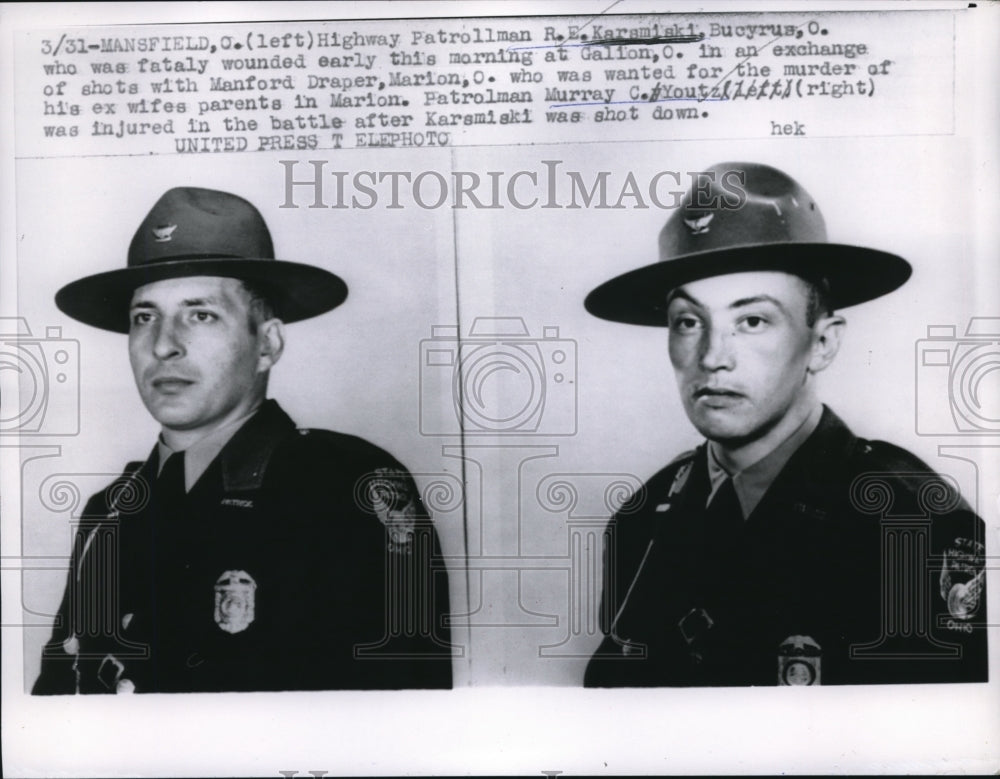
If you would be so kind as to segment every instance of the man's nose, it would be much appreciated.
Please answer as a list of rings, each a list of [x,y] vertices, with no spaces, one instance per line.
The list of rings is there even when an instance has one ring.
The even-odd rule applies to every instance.
[[[705,371],[714,371],[722,369],[732,369],[735,364],[733,350],[732,339],[735,334],[721,328],[708,327],[700,345],[701,351],[699,363]]]
[[[154,355],[159,359],[163,360],[182,355],[184,350],[177,328],[171,320],[165,319],[158,323],[153,346]]]

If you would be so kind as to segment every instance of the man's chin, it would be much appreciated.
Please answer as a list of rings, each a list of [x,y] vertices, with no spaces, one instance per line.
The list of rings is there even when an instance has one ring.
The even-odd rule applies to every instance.
[[[159,404],[147,404],[147,409],[156,422],[165,428],[175,430],[185,430],[195,425],[196,421],[190,410],[182,407],[178,404]]]
[[[689,416],[690,420],[699,433],[709,440],[721,443],[739,443],[745,441],[752,432],[752,426],[747,425],[746,416],[727,413],[723,411],[712,410],[708,412]]]

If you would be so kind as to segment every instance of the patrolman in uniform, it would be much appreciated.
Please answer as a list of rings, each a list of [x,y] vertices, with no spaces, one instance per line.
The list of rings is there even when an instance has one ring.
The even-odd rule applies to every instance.
[[[55,297],[61,311],[89,325],[128,334],[130,361],[141,398],[162,432],[147,461],[130,464],[121,478],[87,502],[74,545],[66,590],[33,692],[39,694],[451,687],[451,652],[444,618],[448,611],[447,581],[435,532],[409,472],[387,452],[359,438],[322,430],[299,429],[274,400],[265,399],[268,374],[284,348],[284,324],[323,314],[346,300],[347,286],[339,277],[314,266],[275,260],[269,230],[256,208],[236,195],[207,189],[175,188],[164,194],[141,224],[129,248],[127,268],[83,278],[62,288]]]
[[[680,456],[652,478],[614,515],[606,533],[602,628],[607,635],[585,670],[586,686],[712,686],[951,682],[987,681],[984,525],[948,481],[901,447],[857,437],[814,395],[815,376],[834,360],[846,321],[835,311],[887,294],[905,283],[912,270],[904,259],[876,250],[830,243],[817,204],[801,186],[779,170],[763,165],[730,162],[708,169],[659,234],[660,261],[610,280],[591,292],[584,304],[590,313],[610,321],[668,327],[669,351],[686,415],[708,442]]]

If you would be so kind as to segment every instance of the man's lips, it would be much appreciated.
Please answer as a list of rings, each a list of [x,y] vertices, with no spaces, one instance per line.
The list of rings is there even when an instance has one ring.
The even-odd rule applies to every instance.
[[[746,399],[743,393],[731,389],[712,387],[701,387],[693,393],[693,397],[695,405],[703,409],[720,410],[731,409],[742,403]]]
[[[731,389],[723,388],[702,387],[696,390],[693,394],[695,399],[708,398],[738,398],[743,397],[743,393]]]
[[[153,388],[160,392],[169,393],[178,392],[193,384],[193,380],[182,377],[174,376],[165,376],[155,378],[150,382]]]

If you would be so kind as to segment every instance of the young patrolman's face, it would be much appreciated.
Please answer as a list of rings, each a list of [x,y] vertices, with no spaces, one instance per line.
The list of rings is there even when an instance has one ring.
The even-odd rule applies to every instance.
[[[724,275],[691,282],[673,291],[668,304],[669,352],[686,414],[699,432],[707,438],[735,448],[765,437],[792,411],[812,400],[806,390],[810,373],[823,369],[833,358],[823,336],[826,320],[807,326],[808,285],[796,276],[780,272],[757,271]]]
[[[193,277],[158,281],[135,290],[130,309],[129,356],[139,393],[149,412],[168,431],[202,432],[206,434],[248,413],[264,396],[266,372],[276,359],[269,348],[266,325],[251,332],[249,316],[249,296],[238,280],[216,277]]]

